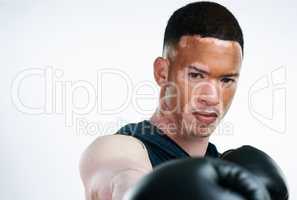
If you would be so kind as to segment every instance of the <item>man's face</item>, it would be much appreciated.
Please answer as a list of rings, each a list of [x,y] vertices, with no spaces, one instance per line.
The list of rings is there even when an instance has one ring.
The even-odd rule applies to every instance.
[[[242,60],[242,52],[239,43],[232,41],[225,41],[214,38],[202,38],[198,36],[183,36],[175,47],[169,51],[169,73],[168,80],[170,84],[166,91],[166,103],[182,127],[181,131],[190,135],[209,136],[214,130],[217,124],[227,111],[231,103],[235,93]]]

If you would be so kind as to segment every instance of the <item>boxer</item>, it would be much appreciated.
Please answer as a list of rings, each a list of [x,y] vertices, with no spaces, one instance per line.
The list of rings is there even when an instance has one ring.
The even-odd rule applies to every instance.
[[[123,198],[124,193],[142,177],[150,172],[157,166],[173,159],[208,156],[216,159],[220,156],[214,144],[209,142],[209,138],[218,124],[227,112],[230,106],[235,93],[240,72],[243,56],[244,43],[242,30],[237,20],[231,12],[223,6],[212,2],[195,2],[178,9],[170,17],[165,30],[162,56],[156,58],[153,65],[155,80],[160,87],[159,105],[155,112],[150,119],[141,122],[128,124],[112,135],[97,138],[83,153],[80,164],[80,173],[85,188],[86,200],[119,200]]]

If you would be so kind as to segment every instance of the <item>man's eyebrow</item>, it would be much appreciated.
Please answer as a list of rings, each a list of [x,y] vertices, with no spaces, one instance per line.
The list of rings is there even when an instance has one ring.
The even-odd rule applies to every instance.
[[[200,73],[204,74],[209,75],[209,72],[201,69],[193,65],[189,65],[188,68],[193,69],[199,72]]]
[[[188,68],[193,69],[200,73],[208,75],[210,74],[209,72],[201,69],[196,66],[192,65],[189,65]],[[222,75],[219,77],[238,77],[239,75],[239,73],[230,73]]]
[[[239,73],[230,73],[228,74],[222,75],[219,77],[238,77],[239,75]]]

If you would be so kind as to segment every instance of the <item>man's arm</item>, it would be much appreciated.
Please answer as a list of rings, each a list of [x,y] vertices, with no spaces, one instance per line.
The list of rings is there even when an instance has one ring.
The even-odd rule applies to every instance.
[[[80,173],[85,188],[86,200],[120,200],[128,189],[137,182],[137,180],[153,169],[149,160],[147,152],[143,144],[138,140],[130,136],[116,135],[108,136],[100,137],[93,142],[86,150],[83,154],[80,163]]]

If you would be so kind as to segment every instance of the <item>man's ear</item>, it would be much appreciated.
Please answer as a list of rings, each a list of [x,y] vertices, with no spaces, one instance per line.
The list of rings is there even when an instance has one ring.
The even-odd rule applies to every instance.
[[[159,57],[155,59],[154,64],[154,76],[155,80],[160,87],[162,87],[167,84],[168,80],[169,72],[169,60],[165,58],[161,57]]]

